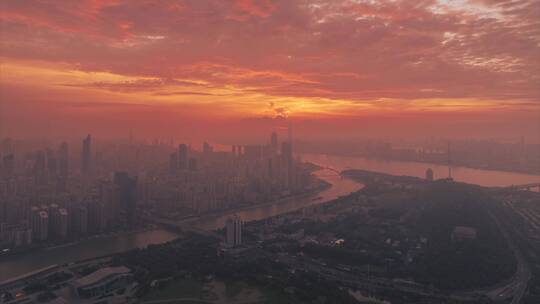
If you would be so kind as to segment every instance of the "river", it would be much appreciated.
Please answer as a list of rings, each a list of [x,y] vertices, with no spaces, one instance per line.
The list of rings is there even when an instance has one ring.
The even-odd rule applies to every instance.
[[[116,235],[90,238],[73,244],[45,249],[17,255],[6,256],[0,257],[0,282],[15,277],[56,264],[63,264],[80,260],[111,254],[122,252],[136,248],[141,248],[153,244],[163,243],[174,239],[178,236],[171,232],[164,230],[158,229],[149,231],[115,234]]]
[[[394,175],[403,175],[421,177],[425,177],[425,172],[429,167],[433,170],[435,179],[444,178],[448,177],[448,166],[444,165],[414,162],[385,160],[377,160],[360,157],[355,157],[335,156],[316,154],[306,154],[301,156],[303,160],[317,164],[321,166],[333,168],[339,171],[346,169],[362,169]],[[495,187],[517,185],[540,182],[540,176],[527,174],[491,170],[475,169],[463,167],[453,166],[451,170],[452,178],[457,181],[489,187]]]
[[[274,204],[267,204],[234,212],[229,212],[223,213],[217,216],[202,218],[186,222],[194,225],[199,228],[206,230],[213,230],[223,228],[228,217],[233,214],[237,214],[243,221],[254,221],[297,210],[307,206],[329,201],[356,191],[362,188],[363,185],[355,181],[341,177],[335,172],[326,169],[315,172],[315,175],[331,184],[331,187],[320,192],[312,195],[291,199]]]
[[[155,230],[135,233],[129,233],[97,238],[93,238],[70,245],[19,255],[0,257],[0,281],[55,264],[61,264],[94,257],[130,250],[136,248],[143,248],[151,244],[167,242],[173,239],[177,236],[165,230]],[[315,173],[333,186],[317,194],[285,201],[274,204],[268,204],[247,209],[236,212],[244,221],[258,220],[299,209],[303,207],[332,200],[360,189],[362,185],[354,181],[342,178],[330,170],[321,170]],[[346,157],[319,155],[302,155],[303,160],[315,163],[323,167],[333,168],[339,171],[348,168],[363,169],[397,175],[405,175],[423,177],[427,168],[432,168],[435,178],[447,177],[449,171],[446,166],[422,163],[394,161],[382,161],[356,157]],[[459,167],[452,167],[452,175],[455,180],[485,186],[506,186],[536,182],[540,182],[540,176],[506,172],[474,169]],[[210,230],[223,227],[227,218],[233,212],[189,221],[199,228]]]

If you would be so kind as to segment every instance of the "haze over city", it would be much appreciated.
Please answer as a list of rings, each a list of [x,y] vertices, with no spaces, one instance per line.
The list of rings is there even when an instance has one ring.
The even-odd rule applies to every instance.
[[[540,304],[540,0],[8,0],[0,2],[0,304],[38,303],[59,304],[167,304],[347,304],[370,303],[399,304]]]

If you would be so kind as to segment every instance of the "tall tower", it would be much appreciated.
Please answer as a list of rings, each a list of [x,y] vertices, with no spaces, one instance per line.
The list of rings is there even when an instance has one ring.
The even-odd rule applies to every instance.
[[[451,179],[452,179],[452,172],[451,165],[452,167],[451,158],[450,142],[448,142],[447,151],[448,161],[447,159],[448,165],[448,178]]]
[[[276,132],[274,130],[271,135],[270,142],[271,151],[273,155],[276,155],[278,151],[278,137]]]
[[[188,169],[188,146],[185,144],[180,144],[178,150],[178,161],[179,167],[181,170],[185,170]]]
[[[126,216],[126,220],[129,227],[133,227],[136,217],[136,203],[137,195],[136,197],[137,185],[137,177],[130,177],[127,172],[115,172],[114,177],[114,183],[117,187],[117,196],[119,200],[120,206],[125,212]]]
[[[82,153],[82,161],[81,170],[83,177],[86,177],[90,175],[91,157],[91,136],[90,134],[83,140]]]

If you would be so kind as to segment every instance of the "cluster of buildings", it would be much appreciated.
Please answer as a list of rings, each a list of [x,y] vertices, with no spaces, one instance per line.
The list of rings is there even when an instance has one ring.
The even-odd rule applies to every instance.
[[[280,144],[276,133],[272,133],[269,142],[258,145],[232,145],[229,150],[216,151],[209,143],[204,143],[200,152],[185,144],[181,144],[169,156],[169,162],[167,174],[155,175],[151,181],[141,182],[140,186],[145,195],[142,203],[147,205],[145,209],[150,210],[156,215],[161,217],[176,218],[194,214],[199,215],[211,212],[215,212],[241,206],[250,205],[271,201],[307,191],[310,187],[314,187],[314,181],[309,170],[303,166],[300,160],[294,157],[291,143],[288,139]]]
[[[291,139],[280,142],[274,131],[267,142],[256,145],[235,145],[217,152],[209,143],[204,143],[200,151],[187,144],[174,145],[160,142],[148,144],[129,142],[100,143],[96,145],[90,135],[86,136],[75,153],[70,153],[69,144],[63,141],[56,149],[21,144],[7,139],[0,144],[0,249],[21,247],[61,242],[111,230],[135,227],[142,216],[176,219],[271,201],[310,191],[318,185],[312,176],[309,168],[294,157]]]
[[[17,161],[11,140],[3,141],[0,154],[2,161],[0,173],[0,248],[5,251],[12,248],[29,247],[60,242],[102,232],[121,226],[132,226],[135,218],[136,187],[137,179],[122,171],[110,172],[110,179],[95,175],[92,154],[92,140],[90,135],[83,139],[80,170],[71,169],[67,143],[61,143],[56,153],[51,148],[23,153],[21,159]]]
[[[80,304],[101,303],[129,303],[134,296],[138,285],[134,278],[134,274],[130,268],[123,266],[111,266],[111,258],[93,260],[81,263],[60,266],[54,265],[14,279],[0,282],[0,303],[50,303],[59,304],[76,303]]]
[[[226,245],[229,247],[236,247],[242,245],[242,228],[243,224],[240,218],[236,215],[226,220]]]

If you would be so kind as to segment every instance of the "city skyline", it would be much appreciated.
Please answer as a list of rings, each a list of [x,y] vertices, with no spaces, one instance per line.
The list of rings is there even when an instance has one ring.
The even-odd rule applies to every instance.
[[[524,135],[531,143],[540,139],[539,32],[536,26],[540,9],[537,1],[504,2],[475,0],[410,2],[406,1],[244,1],[139,1],[97,1],[61,2],[6,1],[1,4],[1,108],[3,136],[28,137],[79,136],[87,132],[103,138],[126,136],[130,130],[147,139],[157,135],[223,140],[221,133],[234,133],[237,138],[250,139],[289,118],[294,121],[297,135],[317,139],[332,137],[338,131],[345,139],[366,136],[424,137],[435,136],[509,139]]]
[[[540,303],[540,0],[10,0],[0,1],[0,303],[147,304],[183,303],[330,304],[388,303],[517,304]]]

